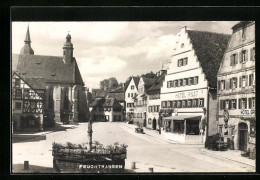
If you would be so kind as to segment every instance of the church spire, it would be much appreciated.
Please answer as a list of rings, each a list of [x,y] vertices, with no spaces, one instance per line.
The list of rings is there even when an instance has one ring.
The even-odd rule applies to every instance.
[[[63,50],[63,60],[65,64],[68,64],[72,62],[73,60],[73,44],[71,42],[71,34],[70,36],[69,31],[66,37],[66,42],[64,43]]]
[[[24,47],[21,49],[20,54],[27,54],[34,55],[34,52],[32,48],[31,47],[31,41],[30,37],[29,24],[28,25],[27,30],[24,42],[25,42]]]
[[[24,39],[25,44],[29,44],[29,46],[31,42],[29,28],[29,23],[28,25],[26,34],[25,41]]]

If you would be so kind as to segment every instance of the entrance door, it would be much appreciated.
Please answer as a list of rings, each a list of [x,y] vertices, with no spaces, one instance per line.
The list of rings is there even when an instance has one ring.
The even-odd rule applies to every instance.
[[[156,130],[156,119],[153,119],[153,123],[152,126],[153,130]]]
[[[105,118],[106,121],[109,121],[109,115],[106,115]]]
[[[240,123],[239,126],[239,150],[244,151],[248,150],[247,149],[247,145],[248,133],[248,127],[246,123]]]

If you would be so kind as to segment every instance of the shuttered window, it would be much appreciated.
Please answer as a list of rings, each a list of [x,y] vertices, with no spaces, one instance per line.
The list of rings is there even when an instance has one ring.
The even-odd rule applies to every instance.
[[[232,109],[236,109],[237,107],[237,100],[236,99],[232,99]]]
[[[251,61],[255,61],[255,47],[254,47],[250,49],[250,59]]]
[[[204,98],[200,98],[199,101],[199,107],[204,107]]]

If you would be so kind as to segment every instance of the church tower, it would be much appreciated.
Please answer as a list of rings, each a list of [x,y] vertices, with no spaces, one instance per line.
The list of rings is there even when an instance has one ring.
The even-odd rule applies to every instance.
[[[20,54],[29,54],[34,55],[34,52],[32,48],[31,47],[31,42],[30,37],[29,26],[28,24],[26,35],[24,42],[25,42],[24,47],[21,49]]]
[[[73,45],[71,42],[71,36],[69,33],[66,37],[66,42],[64,43],[63,50],[63,60],[65,64],[68,64],[72,62],[73,58],[73,48],[74,50]]]

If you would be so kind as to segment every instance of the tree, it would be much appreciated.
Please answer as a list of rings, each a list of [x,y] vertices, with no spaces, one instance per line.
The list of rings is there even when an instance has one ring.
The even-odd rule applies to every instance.
[[[111,90],[116,88],[120,86],[119,85],[117,79],[115,77],[111,77],[110,79],[109,77],[108,89]]]
[[[100,89],[102,89],[109,90],[109,91],[113,89],[118,88],[119,86],[117,79],[114,77],[110,77],[109,79],[105,79],[101,81],[100,82]]]
[[[143,74],[142,77],[151,78],[152,79],[157,77],[156,73],[153,73],[152,71],[149,73]]]

